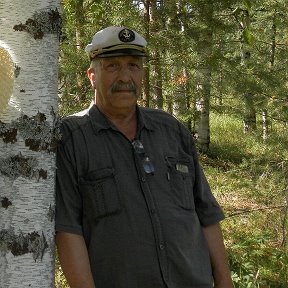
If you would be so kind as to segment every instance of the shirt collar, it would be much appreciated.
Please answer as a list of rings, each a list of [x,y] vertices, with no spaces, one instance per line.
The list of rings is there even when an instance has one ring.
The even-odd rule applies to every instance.
[[[93,128],[95,133],[97,134],[102,130],[107,130],[109,129],[114,130],[118,130],[117,129],[98,108],[96,105],[93,105],[88,109],[87,114],[89,117]],[[146,109],[137,105],[136,109],[138,124],[138,131],[140,131],[144,128],[151,131],[155,130],[155,128],[150,118],[146,115],[145,110]]]

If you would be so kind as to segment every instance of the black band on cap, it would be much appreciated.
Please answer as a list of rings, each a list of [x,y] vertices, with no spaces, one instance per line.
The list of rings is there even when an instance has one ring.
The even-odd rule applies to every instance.
[[[109,51],[98,55],[95,57],[102,58],[109,57],[126,56],[134,56],[147,57],[146,53],[135,49],[118,49],[120,50]]]

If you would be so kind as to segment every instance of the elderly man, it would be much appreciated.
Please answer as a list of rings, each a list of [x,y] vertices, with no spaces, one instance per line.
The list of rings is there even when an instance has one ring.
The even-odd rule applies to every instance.
[[[71,288],[173,288],[212,287],[231,288],[232,284],[219,223],[224,218],[222,212],[211,191],[197,159],[197,153],[190,133],[172,116],[160,110],[139,107],[136,100],[140,96],[143,73],[143,57],[146,57],[146,40],[134,30],[123,27],[108,27],[96,33],[86,49],[91,61],[88,76],[95,91],[94,104],[88,109],[63,120],[62,127],[62,139],[58,149],[57,163],[56,239],[61,265]]]

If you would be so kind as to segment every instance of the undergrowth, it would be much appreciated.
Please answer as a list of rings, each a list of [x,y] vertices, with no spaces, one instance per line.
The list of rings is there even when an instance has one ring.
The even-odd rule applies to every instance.
[[[261,123],[257,123],[260,130],[244,135],[242,131],[242,124],[239,119],[230,115],[211,114],[211,141],[209,153],[200,157],[210,184],[215,195],[222,206],[227,218],[223,221],[222,225],[230,263],[231,271],[235,287],[288,288],[288,261],[287,244],[288,180],[288,138],[287,127],[275,123],[265,143],[261,137]]]
[[[275,123],[265,144],[261,137],[261,126],[258,122],[258,131],[243,135],[241,122],[238,117],[222,114],[211,114],[211,140],[210,149],[207,155],[200,155],[200,159],[214,194],[222,206],[227,218],[222,223],[223,232],[228,253],[232,276],[235,288],[288,288],[288,255],[287,251],[288,245],[287,233],[288,193],[288,138],[287,127]],[[56,288],[64,288],[69,287],[66,283],[62,271],[57,261],[56,272]]]

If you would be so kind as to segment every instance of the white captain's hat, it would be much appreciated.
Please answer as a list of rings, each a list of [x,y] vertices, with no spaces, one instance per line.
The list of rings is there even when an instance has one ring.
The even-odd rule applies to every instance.
[[[146,45],[147,47],[147,41],[139,34],[131,29],[124,27],[111,26],[97,32],[93,37],[91,43],[86,46],[85,51],[89,56],[91,60],[96,57],[98,58],[120,56],[126,55],[139,56],[143,57],[147,56]]]

